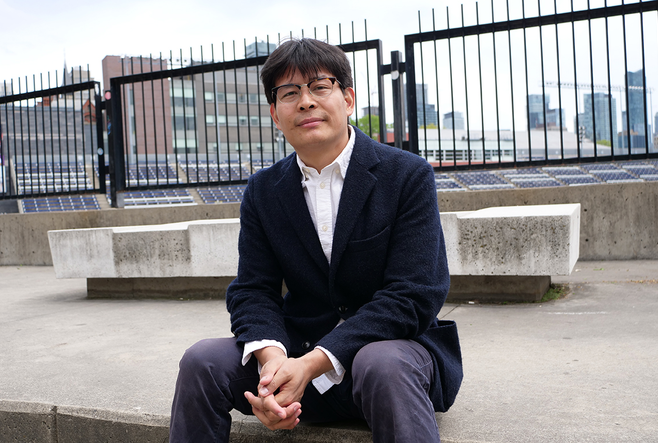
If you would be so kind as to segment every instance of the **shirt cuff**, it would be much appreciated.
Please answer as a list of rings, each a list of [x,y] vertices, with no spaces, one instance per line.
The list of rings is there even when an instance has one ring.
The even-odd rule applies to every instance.
[[[243,352],[242,363],[243,366],[246,365],[252,356],[253,352],[268,347],[273,346],[278,348],[282,350],[287,357],[287,351],[285,347],[279,342],[275,340],[265,339],[267,340],[262,340],[250,342],[245,343]],[[262,366],[258,361],[258,373],[260,374]]]
[[[331,362],[334,369],[327,372],[311,381],[320,394],[323,394],[330,389],[333,385],[340,384],[344,378],[345,370],[341,363],[338,360],[331,352],[321,346],[317,346],[316,349],[318,349],[325,353]]]

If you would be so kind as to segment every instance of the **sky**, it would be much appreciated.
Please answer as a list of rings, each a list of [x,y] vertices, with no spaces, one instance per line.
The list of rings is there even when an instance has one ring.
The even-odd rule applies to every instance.
[[[309,37],[317,27],[319,35],[325,36],[328,25],[330,38],[338,36],[338,26],[342,23],[343,37],[351,39],[351,26],[354,21],[356,41],[364,38],[364,20],[367,19],[368,37],[386,39],[384,51],[388,53],[394,49],[403,50],[403,38],[405,34],[418,32],[418,12],[425,16],[431,15],[432,7],[443,9],[448,5],[460,6],[460,1],[412,0],[344,1],[318,2],[246,0],[241,1],[193,0],[94,0],[86,2],[70,0],[0,0],[0,43],[0,81],[22,78],[32,84],[32,76],[51,72],[58,71],[60,76],[65,61],[68,67],[89,65],[93,76],[101,79],[101,61],[105,55],[125,55],[134,56],[184,51],[188,55],[191,47],[196,51],[203,45],[205,57],[209,56],[211,44],[218,52],[223,41],[229,49],[235,39],[237,47],[244,47],[244,38],[250,44],[254,39],[276,41],[279,34],[301,37],[302,30]]]
[[[225,44],[227,61],[232,59],[233,41],[238,49],[236,58],[242,58],[245,39],[248,44],[258,40],[278,41],[279,36],[313,36],[314,32],[323,40],[329,34],[329,43],[361,41],[366,38],[383,40],[384,63],[390,63],[391,50],[404,51],[404,35],[446,27],[448,7],[451,27],[461,26],[461,8],[463,3],[465,25],[476,24],[476,4],[481,24],[491,20],[491,4],[495,1],[498,22],[505,19],[506,0],[398,0],[313,2],[257,0],[228,1],[206,0],[93,0],[86,2],[70,0],[0,0],[0,83],[20,80],[24,92],[27,78],[28,90],[33,90],[33,75],[39,90],[42,77],[46,88],[49,74],[54,87],[55,70],[61,80],[63,67],[89,67],[93,78],[102,82],[101,60],[107,55],[168,57],[171,50],[176,57],[182,51],[185,58],[189,57],[191,47],[195,60],[200,59],[200,47],[204,52],[204,60],[209,60],[212,47],[216,60],[221,60],[221,47]],[[573,3],[575,9],[593,8],[621,3],[621,0],[509,0],[511,18],[521,18],[523,5],[527,17],[536,16],[541,5],[543,15],[552,14],[556,4],[558,12],[567,12]],[[521,83],[523,66],[515,67],[515,88],[521,87],[514,100],[519,100],[515,114],[522,124],[524,117],[525,85]],[[477,83],[473,83],[475,40],[470,39],[467,56],[471,60],[468,70],[471,98],[476,97]],[[538,68],[536,52],[531,50],[530,59],[530,93],[541,93],[538,76],[532,73]],[[459,67],[461,42],[454,41],[453,54],[457,61],[454,73],[456,89],[463,85],[464,69]],[[653,83],[658,76],[657,56],[649,54],[647,71]],[[568,44],[561,47],[564,81],[572,59]],[[492,115],[493,88],[487,86],[488,77],[483,78],[485,99],[490,107],[487,116]],[[611,80],[613,84],[623,84],[625,73],[618,62]],[[439,63],[440,77],[448,78],[445,47]],[[514,56],[517,64],[523,57],[520,36],[513,39],[517,52]],[[595,67],[595,83],[606,83],[605,69]],[[575,114],[575,105],[567,102],[564,106],[567,110],[569,125]],[[577,28],[581,43],[587,40],[585,24]],[[580,69],[579,83],[589,81],[586,66]],[[640,57],[632,56],[628,70],[637,70]],[[552,108],[557,107],[557,91],[549,90]],[[430,79],[430,103],[435,103],[436,89]],[[620,54],[620,39],[614,39],[611,51]],[[552,49],[549,30],[544,43],[549,54]],[[453,104],[439,103],[440,112],[447,112]],[[478,113],[471,113],[472,125],[478,127]],[[549,73],[556,70],[548,60],[545,68]],[[529,45],[538,35],[528,32]],[[464,110],[464,103],[455,103],[455,110]],[[511,127],[511,121],[503,121],[502,128]],[[428,62],[428,74],[431,78],[433,68]],[[646,25],[655,28],[656,19]],[[629,25],[630,34],[638,26]],[[652,108],[652,114],[658,110],[658,103]],[[483,48],[489,44],[484,38]],[[499,38],[498,45],[506,45]],[[651,101],[658,100],[657,93]]]

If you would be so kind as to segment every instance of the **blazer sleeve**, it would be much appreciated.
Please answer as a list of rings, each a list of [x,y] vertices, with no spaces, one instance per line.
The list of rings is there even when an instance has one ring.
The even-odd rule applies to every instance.
[[[387,244],[377,250],[386,255],[383,273],[383,285],[375,292],[370,300],[359,307],[354,314],[319,341],[318,345],[327,349],[337,357],[346,370],[350,369],[354,358],[359,349],[371,342],[396,339],[416,339],[436,322],[436,318],[446,298],[450,282],[444,240],[440,221],[433,168],[427,162],[418,158],[409,160],[410,156],[406,157],[407,173],[396,175],[397,185],[401,187],[397,200],[376,199],[370,204],[396,205]],[[352,263],[368,259],[366,255],[374,251],[365,251],[350,252],[349,244],[344,254],[366,254],[352,259]],[[339,272],[351,272],[347,269]],[[356,280],[360,276],[352,275]]]
[[[281,268],[267,239],[254,200],[254,181],[252,176],[245,190],[240,211],[239,258],[237,278],[228,286],[226,299],[227,307],[230,314],[232,331],[240,343],[269,339],[278,341],[289,350],[290,345],[285,326],[282,308],[283,304],[282,289],[283,278]]]

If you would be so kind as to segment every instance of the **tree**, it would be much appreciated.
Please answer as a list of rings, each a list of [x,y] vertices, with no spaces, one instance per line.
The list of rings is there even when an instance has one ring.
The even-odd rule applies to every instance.
[[[359,118],[357,123],[352,119],[350,117],[350,124],[356,126],[367,135],[368,135],[375,140],[377,140],[377,136],[379,133],[379,127],[380,123],[378,115],[372,115],[368,114]]]

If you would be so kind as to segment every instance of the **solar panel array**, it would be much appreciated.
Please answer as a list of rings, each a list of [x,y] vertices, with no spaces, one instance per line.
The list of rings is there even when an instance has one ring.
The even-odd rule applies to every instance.
[[[69,195],[67,196],[56,196],[43,198],[29,199],[24,199],[21,202],[23,213],[38,212],[73,211],[97,210],[101,208],[95,195]]]
[[[506,170],[435,173],[436,186],[438,191],[456,191],[529,188],[571,186],[610,183],[625,183],[651,181],[658,181],[658,161],[654,160],[608,163],[599,163],[564,166],[531,167]]]
[[[439,172],[435,174],[436,190],[443,192],[573,186],[612,183],[622,183],[658,181],[658,159],[609,163],[599,163],[559,166],[534,167],[489,171],[473,171]],[[231,179],[246,179],[251,173],[246,165],[208,164],[180,166],[186,176],[177,173],[175,166],[162,164],[129,165],[128,176],[131,185],[163,183],[191,183],[211,181],[223,181]],[[20,189],[25,189],[29,186],[41,186],[53,192],[55,183],[63,176],[68,189],[86,189],[82,186],[91,186],[83,165],[78,165],[77,172],[68,175],[68,166],[54,163],[41,165],[31,171],[16,169]],[[101,208],[95,195],[72,195],[67,196],[26,199],[21,201],[23,212],[40,212],[78,210],[96,210]],[[168,189],[160,190],[129,191],[124,193],[125,207],[137,207],[161,205],[193,205],[198,203],[188,189]],[[246,184],[209,186],[195,188],[204,204],[241,202]],[[270,163],[256,166],[255,170],[270,167]]]

